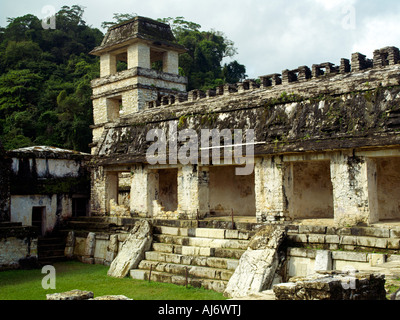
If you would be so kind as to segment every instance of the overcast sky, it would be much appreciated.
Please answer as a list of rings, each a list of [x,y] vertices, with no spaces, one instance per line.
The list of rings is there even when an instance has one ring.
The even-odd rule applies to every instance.
[[[0,26],[7,26],[6,17],[16,17],[31,13],[42,19],[47,14],[41,10],[46,6],[52,6],[57,11],[64,5],[78,4],[85,7],[84,20],[90,25],[99,29],[102,21],[111,21],[114,13],[133,13],[155,19],[165,17],[173,17],[182,16],[201,25],[203,30],[215,29],[222,32],[235,43],[238,53],[234,58],[246,66],[249,79],[272,73],[280,73],[284,69],[294,69],[300,66],[331,62],[339,66],[341,57],[350,59],[352,52],[360,52],[372,58],[373,50],[389,46],[400,47],[400,1],[396,0],[238,0],[120,0],[116,1],[92,0],[61,1],[57,0],[0,0]]]

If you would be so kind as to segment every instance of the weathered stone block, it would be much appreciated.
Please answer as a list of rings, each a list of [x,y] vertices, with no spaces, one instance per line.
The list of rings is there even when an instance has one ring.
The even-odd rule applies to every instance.
[[[238,239],[239,237],[239,231],[237,230],[226,230],[225,233],[225,238],[228,239]]]
[[[46,297],[47,300],[87,300],[93,298],[94,294],[92,293],[94,292],[77,290],[74,290],[66,292],[63,293],[47,294]]]
[[[225,238],[225,230],[221,229],[211,229],[201,228],[197,228],[196,231],[196,237],[205,238],[226,239]]]
[[[314,269],[316,272],[321,271],[328,271],[332,269],[332,254],[330,251],[322,250],[318,250],[316,253],[314,268]]]
[[[132,269],[136,268],[144,256],[144,253],[150,249],[152,242],[152,228],[148,221],[143,220],[136,223],[129,236],[122,246],[120,251],[115,259],[111,264],[110,268],[107,274],[112,277],[121,278],[125,277],[129,272]]]
[[[297,243],[301,243],[306,244],[308,243],[308,235],[306,234],[291,234],[293,235],[288,235],[288,237],[289,241]]]
[[[344,245],[350,245],[354,246],[357,245],[357,238],[354,236],[342,236],[341,235],[339,244]]]
[[[377,238],[367,237],[358,237],[357,240],[357,244],[358,246],[367,247],[376,247],[376,244]]]
[[[310,234],[326,234],[326,227],[324,226],[314,226],[304,225],[300,225],[299,228],[299,233]]]
[[[326,235],[325,238],[325,242],[328,244],[339,244],[340,240],[340,237],[337,235]]]
[[[395,250],[400,249],[400,239],[386,239],[388,240],[388,244],[387,248],[390,249]]]
[[[376,266],[382,264],[386,262],[386,255],[384,254],[368,254],[368,259],[370,263],[371,266]]]
[[[275,294],[276,300],[386,300],[385,281],[385,277],[381,275],[358,274],[340,273],[339,274],[315,275],[307,277],[298,277],[293,279],[288,283],[274,285],[273,290]]]
[[[309,234],[308,237],[308,242],[311,244],[325,244],[325,237],[327,236],[320,234]]]
[[[140,280],[146,280],[145,275],[146,277],[146,271],[144,270],[136,269],[132,269],[134,270],[130,270],[130,275],[133,279]]]
[[[394,227],[390,229],[390,238],[400,238],[400,227]]]
[[[332,252],[332,258],[335,260],[354,261],[359,262],[368,262],[367,253],[354,252],[336,251],[337,252]]]
[[[241,256],[239,264],[229,281],[224,294],[230,297],[241,297],[249,295],[251,293],[257,293],[269,289],[273,282],[279,259],[278,250],[286,235],[286,229],[280,226],[275,227],[271,226],[267,226],[262,229],[251,239],[248,250]]]

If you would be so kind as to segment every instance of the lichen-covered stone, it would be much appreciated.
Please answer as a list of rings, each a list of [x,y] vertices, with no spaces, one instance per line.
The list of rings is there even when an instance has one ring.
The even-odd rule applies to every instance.
[[[94,296],[93,292],[88,291],[84,291],[75,289],[67,292],[51,294],[47,294],[46,297],[47,300],[87,300],[93,298]]]
[[[110,268],[107,274],[112,277],[119,278],[124,278],[128,274],[131,269],[135,269],[143,258],[146,251],[149,250],[152,243],[152,227],[148,221],[143,220],[136,223],[130,234],[123,244],[117,256],[111,264]]]
[[[380,274],[355,273],[355,274],[332,272],[328,272],[305,277],[298,277],[290,279],[290,282],[276,285],[273,288],[277,300],[386,300],[385,281],[385,276]]]
[[[224,295],[233,298],[243,297],[254,293],[258,293],[269,289],[273,282],[280,261],[279,252],[279,248],[283,241],[286,235],[286,231],[284,227],[280,226],[267,226],[261,230],[252,238],[248,249],[241,257],[238,266],[230,279],[225,291]]]

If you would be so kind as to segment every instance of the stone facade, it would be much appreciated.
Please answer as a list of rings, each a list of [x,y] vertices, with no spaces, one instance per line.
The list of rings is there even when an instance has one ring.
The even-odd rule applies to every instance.
[[[30,226],[34,225],[40,229],[40,235],[50,234],[56,226],[62,225],[63,221],[74,215],[86,215],[88,206],[86,204],[89,200],[90,175],[87,170],[86,165],[90,156],[71,151],[48,147],[30,147],[7,152],[11,161],[10,188],[10,222],[21,223],[25,226]]]
[[[38,243],[37,238],[38,236],[35,228],[29,227],[25,227],[20,224],[7,222],[2,222],[0,225],[0,270],[37,267],[38,252],[37,249]]]
[[[195,90],[185,94],[185,79],[178,75],[177,55],[185,50],[176,44],[168,26],[142,17],[137,18],[110,29],[101,46],[91,53],[101,56],[102,66],[101,78],[92,81],[95,121],[92,153],[95,159],[92,174],[92,212],[97,215],[128,215],[140,217],[170,219],[194,219],[205,216],[234,215],[253,217],[259,222],[277,223],[299,219],[333,219],[338,226],[370,225],[384,220],[400,219],[398,194],[400,187],[399,171],[400,159],[399,143],[400,113],[399,50],[393,46],[375,50],[373,60],[359,53],[354,53],[350,59],[341,59],[339,67],[329,62],[263,76],[258,80],[247,80],[241,83],[225,85],[206,92]],[[203,159],[205,151],[199,147],[195,156],[189,163],[177,162],[175,150],[188,146],[179,138],[182,131],[189,130],[199,138],[205,129],[217,131],[221,141],[240,144],[233,140],[235,130],[254,131],[254,150],[246,149],[254,152],[254,170],[245,177],[235,174],[241,164],[226,157],[233,148],[224,147],[224,157],[221,152],[210,162]],[[166,157],[161,161],[151,161],[147,153],[151,144],[146,135],[155,130],[162,132],[168,144],[158,152]],[[124,201],[123,210],[116,210],[122,186],[119,181],[122,174],[130,175],[130,202]],[[112,65],[122,52],[126,52],[128,69],[118,73]],[[163,61],[163,71],[155,71],[150,68],[156,56]],[[139,102],[139,95],[146,97]],[[115,107],[120,102],[121,110]],[[215,149],[207,154],[215,154]]]
[[[197,90],[184,94],[165,93],[161,88],[171,89],[167,82],[161,83],[150,75],[157,73],[136,60],[127,71],[93,81],[95,115],[104,116],[108,97],[112,97],[112,87],[119,88],[124,79],[157,88],[157,97],[144,105],[133,99],[126,107],[131,111],[112,119],[98,119],[94,132],[93,154],[96,163],[92,173],[92,211],[99,216],[110,214],[110,204],[116,203],[120,188],[117,176],[122,173],[131,174],[130,205],[125,207],[131,216],[170,219],[193,219],[210,215],[226,215],[253,216],[260,222],[275,223],[300,219],[333,219],[338,226],[373,224],[385,220],[400,219],[398,193],[400,189],[399,169],[400,161],[399,137],[400,94],[398,48],[388,47],[375,51],[373,61],[358,53],[353,54],[351,60],[342,59],[339,67],[331,63],[315,64],[311,69],[305,66],[275,74],[260,77],[260,81],[247,80],[242,83],[222,86],[204,93]],[[146,156],[150,143],[145,136],[152,130],[161,130],[170,144],[177,138],[177,132],[188,129],[200,136],[203,129],[230,130],[255,130],[254,172],[246,177],[236,176],[231,163],[223,161],[217,165],[204,162],[200,158],[188,164],[178,162],[171,151],[173,144],[165,148],[166,161],[152,164]],[[162,71],[158,77],[164,79],[173,75]],[[109,52],[118,47],[110,42]],[[134,94],[136,89],[132,88],[125,92]],[[141,72],[148,75],[143,78],[137,77]],[[123,27],[129,29],[129,23]]]

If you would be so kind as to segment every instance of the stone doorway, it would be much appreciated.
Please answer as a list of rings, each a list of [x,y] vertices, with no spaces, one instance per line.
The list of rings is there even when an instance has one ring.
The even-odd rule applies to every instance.
[[[256,217],[255,191],[255,179],[254,172],[250,175],[244,176],[236,175],[236,166],[211,166],[209,170],[209,197],[210,215],[219,217],[224,216],[230,216],[233,209],[234,216],[239,216]]]
[[[163,209],[163,211],[168,212],[173,212],[177,211],[178,205],[178,169],[159,169],[158,172],[158,185],[159,183],[158,192],[158,200],[160,205]]]
[[[288,206],[289,216],[293,219],[334,219],[333,188],[331,180],[330,161],[300,161],[289,163],[285,189],[288,202]]]
[[[400,220],[400,157],[389,157],[385,158],[375,158],[376,166],[378,205],[377,207],[380,221]]]
[[[46,211],[46,207],[32,207],[32,225],[33,227],[37,227],[39,231],[38,231],[40,236],[44,236],[45,230]]]

